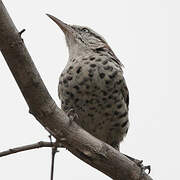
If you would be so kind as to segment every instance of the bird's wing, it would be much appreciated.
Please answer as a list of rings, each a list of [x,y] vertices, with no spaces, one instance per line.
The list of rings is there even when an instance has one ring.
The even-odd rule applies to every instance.
[[[123,81],[122,88],[121,89],[124,100],[127,106],[128,109],[129,107],[129,92],[124,78]]]
[[[124,100],[127,106],[127,110],[129,107],[129,93],[126,83],[125,79],[123,77],[123,80],[122,89],[121,89]],[[110,59],[114,59],[112,60],[117,63],[122,70],[122,68],[120,67],[124,67],[120,60],[116,57],[114,53],[113,52],[113,57]]]

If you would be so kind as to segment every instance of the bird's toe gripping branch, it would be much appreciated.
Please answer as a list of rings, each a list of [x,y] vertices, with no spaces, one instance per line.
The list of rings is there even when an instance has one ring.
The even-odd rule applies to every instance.
[[[77,113],[76,113],[74,109],[71,108],[71,109],[67,111],[67,116],[69,117],[70,123],[75,120],[79,119],[79,117]]]

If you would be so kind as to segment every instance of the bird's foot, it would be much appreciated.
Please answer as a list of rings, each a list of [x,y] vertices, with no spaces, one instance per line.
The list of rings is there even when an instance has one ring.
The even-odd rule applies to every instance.
[[[143,164],[143,160],[140,160],[136,159],[124,154],[127,158],[133,161],[137,166],[141,168],[141,173],[142,175],[145,171],[146,172],[147,169],[148,173],[147,171],[148,175],[151,171],[151,166],[150,165],[144,166]]]
[[[79,119],[79,117],[77,113],[76,113],[74,109],[70,108],[72,109],[68,110],[67,115],[69,118],[71,124],[72,122],[73,121]]]
[[[150,165],[144,166],[143,164],[143,160],[137,160],[140,161],[136,163],[141,169],[141,173],[142,175],[145,171],[146,172],[147,169],[148,173],[147,171],[148,175],[151,171],[151,166]]]

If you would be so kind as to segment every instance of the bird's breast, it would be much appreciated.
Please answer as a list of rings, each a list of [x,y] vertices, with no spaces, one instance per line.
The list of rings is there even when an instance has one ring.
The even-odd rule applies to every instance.
[[[80,118],[77,121],[78,124],[98,138],[107,142],[112,140],[108,140],[108,138],[113,139],[115,132],[116,136],[115,140],[121,141],[128,128],[128,109],[124,101],[123,96],[121,91],[123,84],[124,79],[122,72],[121,67],[117,64],[110,58],[102,56],[84,56],[70,61],[65,68],[60,77],[58,90],[59,96],[62,102],[62,109],[67,111],[73,108]]]

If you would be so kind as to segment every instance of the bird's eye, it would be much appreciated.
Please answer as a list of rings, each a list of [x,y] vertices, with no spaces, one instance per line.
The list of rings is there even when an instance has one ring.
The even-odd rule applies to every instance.
[[[90,32],[89,31],[87,28],[83,28],[82,31],[86,33]]]

